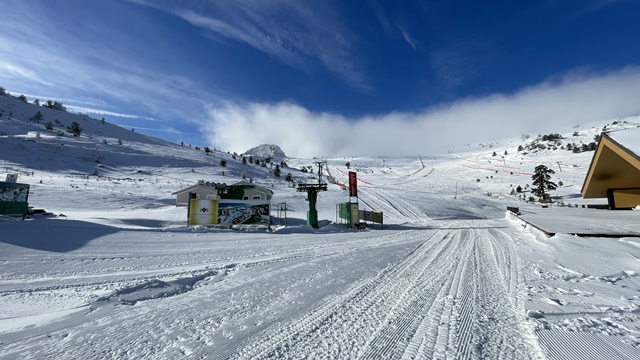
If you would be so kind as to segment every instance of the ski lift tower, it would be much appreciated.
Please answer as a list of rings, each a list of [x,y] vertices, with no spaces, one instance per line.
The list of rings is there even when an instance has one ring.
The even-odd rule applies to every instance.
[[[296,190],[299,192],[307,192],[309,204],[309,209],[307,213],[307,225],[309,225],[316,230],[318,227],[318,215],[316,207],[317,198],[318,192],[323,191],[327,191],[327,183],[322,183],[322,167],[325,162],[315,162],[318,167],[318,183],[316,184],[312,183],[300,184],[299,183]]]

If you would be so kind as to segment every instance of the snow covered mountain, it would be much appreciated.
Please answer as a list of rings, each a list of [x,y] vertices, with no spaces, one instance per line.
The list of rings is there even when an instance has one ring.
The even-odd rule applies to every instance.
[[[529,203],[532,170],[541,163],[556,171],[552,179],[561,186],[552,194],[555,210],[575,209],[574,219],[593,210],[574,207],[603,200],[582,200],[579,193],[593,153],[588,146],[603,129],[637,127],[640,118],[620,119],[605,125],[584,125],[556,134],[530,135],[483,144],[469,144],[465,151],[446,154],[419,154],[403,157],[362,157],[326,159],[323,177],[330,179],[329,190],[317,196],[321,229],[306,227],[307,198],[283,179],[290,172],[297,182],[313,182],[316,159],[288,159],[279,179],[268,166],[241,163],[242,157],[220,151],[204,152],[205,144],[179,145],[147,136],[89,117],[28,104],[10,96],[0,96],[0,181],[7,174],[19,174],[18,182],[31,184],[29,203],[54,215],[35,216],[24,221],[0,219],[0,359],[145,358],[176,359],[312,358],[533,359],[640,358],[640,275],[640,241],[636,238],[581,238],[560,234],[551,238],[505,215],[505,206],[517,206],[525,212],[539,211],[541,204]],[[186,208],[176,206],[172,193],[202,180],[229,184],[240,180],[243,172],[255,183],[274,190],[273,203],[286,203],[286,225],[271,230],[239,231],[186,226]],[[336,204],[350,199],[343,187],[348,182],[348,171],[357,171],[360,208],[384,212],[384,226],[354,232],[336,222]],[[84,129],[76,138],[65,130],[75,121]],[[268,146],[253,156],[274,156],[277,149]]]
[[[263,144],[256,147],[251,148],[245,152],[245,155],[251,155],[263,157],[268,158],[266,157],[281,159],[287,157],[282,149],[278,145],[270,144]]]

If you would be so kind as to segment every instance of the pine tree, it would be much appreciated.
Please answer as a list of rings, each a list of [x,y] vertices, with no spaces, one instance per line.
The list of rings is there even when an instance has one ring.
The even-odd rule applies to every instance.
[[[67,132],[71,133],[75,137],[81,136],[80,135],[83,129],[81,128],[79,123],[74,121],[75,122],[72,122],[70,126],[67,126]]]
[[[31,121],[33,121],[39,123],[43,118],[43,114],[39,111],[37,111],[33,116],[28,119]]]
[[[538,165],[535,169],[534,174],[532,177],[533,182],[532,193],[537,196],[540,200],[540,202],[550,202],[550,195],[546,192],[554,190],[558,187],[556,184],[550,180],[552,174],[556,173],[553,170],[548,168],[544,165]]]
[[[281,170],[279,165],[276,165],[275,169],[273,171],[274,176],[279,177],[280,177],[281,173]]]

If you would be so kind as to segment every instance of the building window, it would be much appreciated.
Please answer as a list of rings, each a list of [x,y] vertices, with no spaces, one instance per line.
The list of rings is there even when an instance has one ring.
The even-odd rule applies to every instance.
[[[259,200],[262,198],[259,196],[254,195],[253,198],[255,200]]]
[[[244,196],[243,199],[244,200],[249,200],[249,197],[248,196]]]

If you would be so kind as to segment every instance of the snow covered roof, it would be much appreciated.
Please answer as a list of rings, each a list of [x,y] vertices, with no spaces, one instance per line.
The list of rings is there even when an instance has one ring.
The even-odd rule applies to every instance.
[[[195,184],[183,189],[177,191],[173,193],[172,194],[172,195],[176,195],[182,193],[192,191],[196,189],[201,189],[205,191],[209,191],[212,193],[217,193],[217,189],[213,186],[209,186],[201,184]]]
[[[640,128],[633,128],[620,131],[613,131],[606,134],[617,143],[631,152],[640,158]]]
[[[253,183],[251,183],[245,180],[243,180],[239,182],[231,185],[233,187],[245,187],[252,188],[257,191],[260,192],[269,194],[273,194],[273,191],[267,188],[259,186]]]

